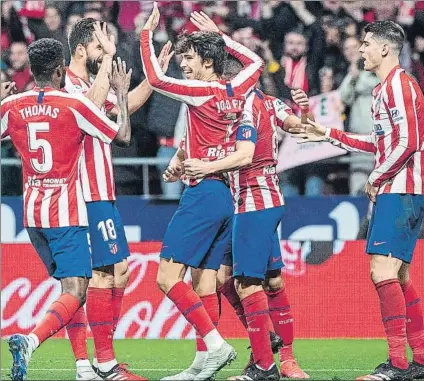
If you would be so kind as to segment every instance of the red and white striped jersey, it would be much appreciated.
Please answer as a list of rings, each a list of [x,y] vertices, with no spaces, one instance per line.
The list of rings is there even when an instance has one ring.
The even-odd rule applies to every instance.
[[[111,145],[105,143],[100,140],[90,136],[87,136],[84,142],[84,148],[81,173],[84,197],[86,202],[103,201],[112,201],[116,199],[115,190],[115,183],[112,162],[112,152]],[[65,91],[71,94],[80,93],[84,94],[89,90],[91,83],[84,80],[73,73],[67,68],[65,87]],[[103,111],[110,111],[116,103],[116,96],[109,92]]]
[[[232,80],[227,82],[223,80],[216,81],[182,80],[169,77],[164,74],[160,68],[152,43],[152,32],[144,29],[141,33],[141,53],[144,70],[148,81],[152,88],[165,95],[188,104],[186,134],[183,140],[184,150],[186,158],[208,159],[212,161],[224,157],[235,150],[235,146],[232,137],[240,119],[246,96],[254,87],[263,69],[263,62],[260,57],[242,45],[223,35],[229,53],[239,59],[244,66],[240,73]],[[190,179],[189,185],[197,185],[201,180]]]
[[[397,65],[389,74],[383,84],[377,85],[373,92],[373,100],[371,110],[374,123],[373,132],[369,135],[359,135],[346,133],[335,129],[327,129],[327,137],[331,143],[350,151],[360,151],[373,153],[375,158],[375,167],[369,178],[369,184],[379,188],[379,194],[386,193],[396,193],[423,194],[424,148],[424,96],[416,81]]]
[[[111,121],[90,101],[81,95],[72,95],[50,88],[39,89],[35,88],[30,91],[5,98],[1,103],[1,138],[10,137],[21,157],[24,189],[24,226],[29,227],[50,228],[72,226],[86,226],[88,222],[80,177],[80,163],[82,155],[83,143],[86,134],[93,136],[106,144],[110,144],[115,137],[119,129],[118,125]]]
[[[229,173],[230,184],[235,207],[235,213],[240,213],[260,210],[284,205],[284,201],[282,193],[279,186],[279,181],[276,170],[276,166],[278,162],[278,127],[282,128],[287,117],[292,114],[292,110],[280,100],[274,97],[266,95],[259,90],[255,89],[247,99],[245,105],[243,113],[243,117],[239,129],[246,125],[253,126],[257,132],[257,140],[254,154],[251,165]]]

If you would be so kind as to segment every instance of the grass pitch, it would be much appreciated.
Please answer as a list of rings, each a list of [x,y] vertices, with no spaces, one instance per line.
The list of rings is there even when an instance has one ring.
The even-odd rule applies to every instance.
[[[372,370],[380,363],[386,360],[387,346],[384,340],[297,340],[294,347],[296,356],[300,364],[310,375],[312,380],[351,380]],[[115,340],[115,350],[118,361],[129,364],[132,371],[152,380],[158,380],[164,376],[176,373],[187,367],[194,357],[195,343],[191,340],[141,340]],[[69,341],[64,339],[53,339],[46,342],[35,352],[29,368],[28,380],[75,380],[75,365]],[[246,363],[250,353],[247,349],[248,340],[228,340],[236,349],[238,353],[237,360],[217,374],[217,379],[225,379],[230,376],[239,374]],[[1,349],[1,380],[9,379],[11,359],[7,344],[3,339]],[[89,340],[89,349],[92,354],[92,340]]]

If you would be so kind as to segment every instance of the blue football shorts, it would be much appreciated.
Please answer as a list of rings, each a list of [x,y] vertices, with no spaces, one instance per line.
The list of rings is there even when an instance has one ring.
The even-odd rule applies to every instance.
[[[90,249],[89,244],[89,232],[88,227],[70,226],[72,227],[43,228],[27,227],[30,240],[44,264],[47,270],[49,275],[57,279],[61,279],[71,277],[84,277],[91,278],[92,274],[92,266]]]
[[[230,189],[223,181],[212,179],[205,179],[197,185],[186,187],[182,195],[179,206],[169,224],[163,240],[163,244],[160,257],[168,260],[172,258],[176,262],[195,268],[210,269],[218,270],[225,254],[231,251],[231,238],[232,222],[234,211]]]
[[[381,194],[376,197],[376,203],[374,204],[368,231],[366,251],[369,254],[391,255],[407,263],[411,262],[424,214],[424,195],[402,194]]]

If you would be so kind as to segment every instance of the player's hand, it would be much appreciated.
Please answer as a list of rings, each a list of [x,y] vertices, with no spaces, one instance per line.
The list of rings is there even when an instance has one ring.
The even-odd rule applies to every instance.
[[[9,81],[1,83],[0,94],[0,100],[2,100],[8,96],[13,94],[17,91],[15,82],[12,82]]]
[[[211,20],[207,14],[203,12],[192,12],[190,16],[190,21],[201,31],[208,31],[215,32],[219,33],[219,29],[215,22]]]
[[[163,72],[166,73],[167,70],[169,65],[170,60],[174,54],[175,52],[176,51],[171,51],[172,47],[172,44],[169,40],[163,47],[158,58],[159,64]]]
[[[183,169],[182,165],[178,163],[174,163],[171,161],[168,166],[167,168],[162,175],[162,177],[164,181],[169,183],[171,182],[175,182],[179,180],[183,173]]]
[[[117,61],[113,61],[112,68],[112,75],[109,77],[110,85],[115,91],[117,93],[125,95],[127,94],[130,86],[131,77],[132,73],[132,68],[127,73],[126,68],[126,62],[121,60],[118,56]]]
[[[158,3],[154,2],[153,9],[151,14],[145,24],[143,28],[143,30],[147,30],[154,31],[157,27],[159,23],[160,17],[160,13],[158,9],[157,4]]]
[[[294,102],[303,110],[309,110],[309,100],[307,95],[304,91],[300,89],[295,89],[297,90],[291,90],[291,95]]]
[[[112,34],[108,37],[107,30],[107,24],[103,22],[103,29],[101,26],[100,22],[97,21],[94,25],[94,33],[103,49],[104,53],[104,54],[109,55],[113,57],[116,53],[116,45],[115,38]]]
[[[376,202],[376,197],[380,188],[372,186],[368,181],[365,186],[365,192],[370,201],[374,203]]]
[[[296,135],[295,137],[299,139],[297,143],[300,144],[310,142],[318,142],[326,140],[325,133],[326,135],[326,127],[323,126],[307,118],[307,124],[299,124],[294,127],[289,128],[288,132]]]
[[[202,178],[210,174],[209,163],[208,161],[204,161],[197,159],[187,159],[184,161],[184,165],[185,173],[188,177],[197,179]]]

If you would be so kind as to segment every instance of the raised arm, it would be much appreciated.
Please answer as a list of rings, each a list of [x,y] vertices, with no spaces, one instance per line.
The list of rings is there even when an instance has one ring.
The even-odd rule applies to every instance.
[[[117,119],[117,123],[112,122],[108,117],[87,98],[83,96],[76,96],[78,102],[74,103],[74,107],[68,106],[74,115],[79,127],[88,134],[97,138],[109,144],[113,141],[120,145],[128,146],[131,138],[131,128],[128,110],[128,101],[127,96],[132,70],[127,73],[125,63],[118,58],[118,64],[113,61],[113,73],[109,81],[116,91],[118,105],[120,112]]]
[[[216,32],[221,34],[227,47],[227,51],[241,62],[244,67],[231,81],[232,88],[242,94],[246,94],[250,92],[256,84],[264,68],[264,61],[255,53],[243,45],[233,40],[228,36],[221,32],[215,23],[203,12],[193,12],[190,17],[191,22],[201,30]]]
[[[372,186],[377,187],[394,176],[407,162],[414,153],[420,149],[419,144],[420,139],[419,132],[419,126],[417,120],[417,116],[418,112],[416,102],[418,96],[417,91],[422,91],[416,88],[406,74],[403,72],[399,75],[395,75],[391,83],[391,89],[387,89],[388,97],[388,101],[385,105],[388,114],[393,127],[392,128],[391,136],[393,150],[386,155],[384,160],[370,175],[369,182]]]
[[[112,65],[113,57],[116,52],[115,40],[113,36],[108,37],[106,23],[103,23],[103,30],[99,22],[94,23],[94,33],[104,52],[103,56],[102,63],[96,77],[89,90],[85,93],[86,97],[92,101],[98,108],[102,108],[106,101],[110,88],[109,76],[112,74]]]

